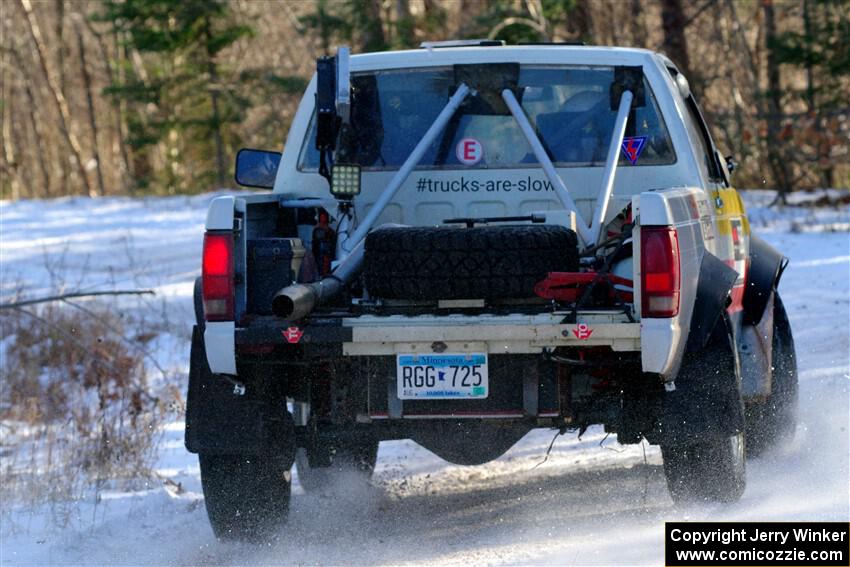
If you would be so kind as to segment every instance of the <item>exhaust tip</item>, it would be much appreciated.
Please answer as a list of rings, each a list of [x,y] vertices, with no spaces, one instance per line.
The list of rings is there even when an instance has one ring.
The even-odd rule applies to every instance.
[[[283,318],[289,318],[294,311],[295,305],[293,300],[289,296],[279,292],[272,300],[272,311],[274,315]]]
[[[278,317],[289,320],[298,320],[308,315],[314,308],[318,300],[318,296],[312,285],[297,284],[293,284],[282,289],[275,295],[272,301],[272,313]]]

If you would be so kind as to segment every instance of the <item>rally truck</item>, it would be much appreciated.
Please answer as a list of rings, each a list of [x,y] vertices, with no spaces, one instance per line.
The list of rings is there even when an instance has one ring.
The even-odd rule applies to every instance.
[[[788,260],[751,232],[744,206],[729,179],[735,162],[718,151],[687,80],[668,57],[648,50],[555,44],[507,45],[492,40],[425,44],[417,50],[351,55],[346,47],[320,60],[294,117],[282,153],[244,148],[236,157],[236,182],[246,187],[271,189],[214,198],[208,208],[201,275],[196,284],[185,438],[187,450],[198,454],[207,512],[217,537],[249,540],[277,534],[289,508],[293,465],[305,491],[322,491],[370,478],[381,440],[411,439],[451,463],[474,466],[498,458],[534,427],[574,432],[599,423],[622,444],[659,444],[672,501],[735,501],[745,491],[745,459],[787,438],[794,428],[797,384],[794,348],[789,321],[776,288]]]

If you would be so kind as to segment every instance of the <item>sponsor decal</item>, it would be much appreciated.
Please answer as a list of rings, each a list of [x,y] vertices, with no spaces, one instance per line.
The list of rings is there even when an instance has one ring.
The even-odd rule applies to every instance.
[[[480,162],[483,157],[483,148],[480,142],[474,138],[463,138],[458,143],[456,147],[456,156],[459,161],[466,165],[474,165]]]
[[[624,154],[631,164],[635,165],[647,141],[647,136],[637,136],[635,137],[624,137],[621,148]]]
[[[593,332],[587,324],[581,323],[576,326],[576,328],[571,332],[580,340],[585,340],[589,339]]]
[[[483,192],[492,193],[499,192],[508,193],[513,192],[532,193],[553,192],[554,189],[550,181],[543,179],[537,179],[530,176],[519,179],[502,178],[496,179],[484,179],[470,178],[462,175],[458,178],[448,179],[434,179],[426,177],[420,177],[415,184],[417,192],[422,193],[476,193]]]
[[[735,261],[742,261],[746,258],[745,253],[745,246],[744,241],[741,237],[743,230],[741,219],[731,219],[730,223],[734,254]]]
[[[303,335],[303,331],[298,328],[293,326],[294,327],[290,327],[283,331],[283,335],[287,342],[293,344],[297,344],[301,339]]]

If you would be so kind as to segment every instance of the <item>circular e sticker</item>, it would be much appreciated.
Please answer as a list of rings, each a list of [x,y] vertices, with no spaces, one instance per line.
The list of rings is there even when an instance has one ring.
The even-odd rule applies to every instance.
[[[456,146],[456,156],[459,161],[466,165],[474,165],[481,161],[483,157],[483,148],[480,142],[474,138],[462,138]]]

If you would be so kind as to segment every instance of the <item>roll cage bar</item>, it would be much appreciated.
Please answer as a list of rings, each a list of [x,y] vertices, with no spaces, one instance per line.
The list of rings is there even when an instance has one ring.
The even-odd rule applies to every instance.
[[[469,97],[476,97],[491,109],[503,104],[516,122],[530,146],[565,209],[575,214],[577,232],[587,249],[599,242],[613,189],[620,152],[629,119],[635,108],[645,105],[642,66],[615,66],[615,76],[610,89],[611,107],[617,114],[594,212],[589,222],[582,215],[515,95],[518,64],[498,64],[458,65],[455,72],[457,84],[454,92],[442,110],[387,185],[365,217],[351,233],[349,229],[353,221],[350,202],[340,203],[341,225],[338,246],[338,261],[344,260],[364,239],[378,218],[419,163],[430,145],[440,136],[455,113]],[[350,115],[350,79],[338,74],[348,74],[348,48],[341,48],[335,58],[319,58],[317,100],[321,102],[322,122],[328,126],[317,130],[316,146],[322,151],[323,167],[327,172],[324,156],[336,148],[330,141],[347,122]],[[329,89],[335,89],[336,108],[342,111],[338,115],[331,106]]]

